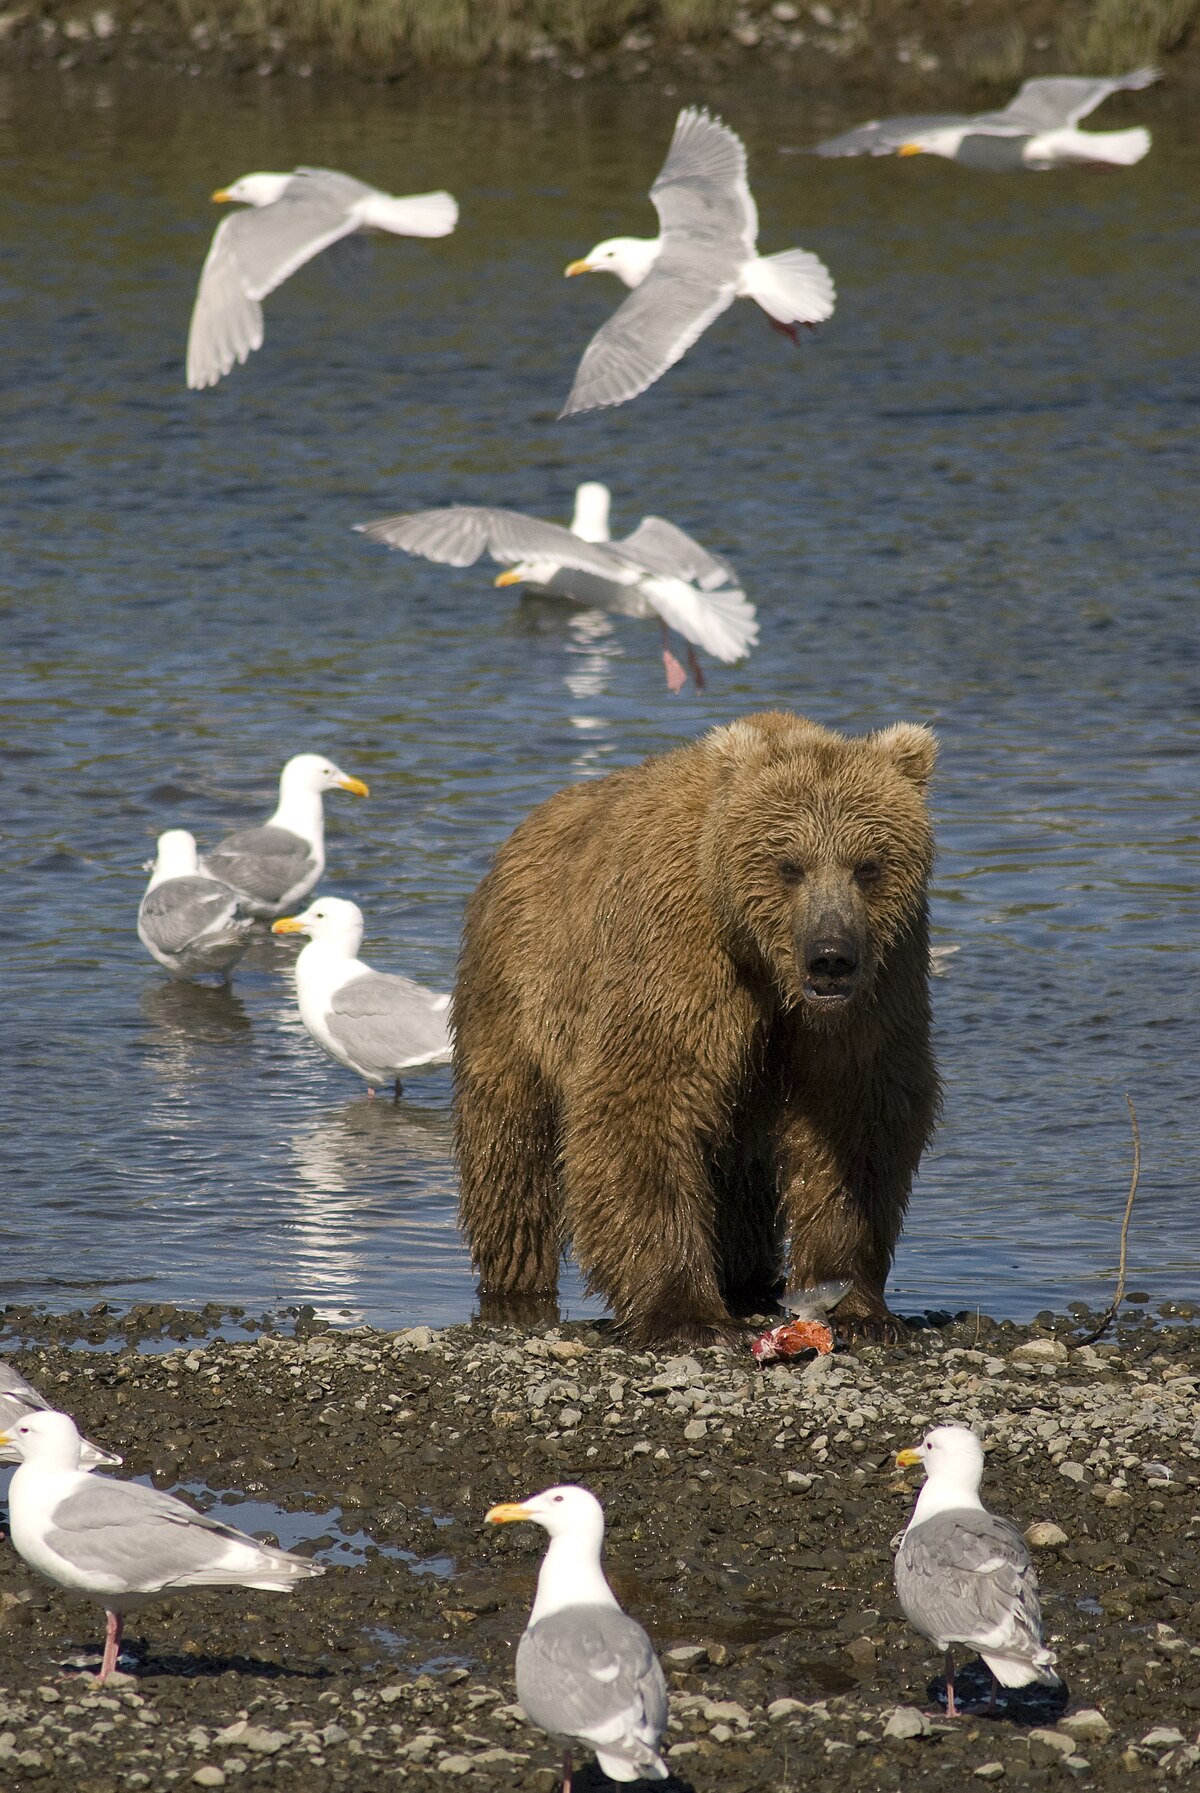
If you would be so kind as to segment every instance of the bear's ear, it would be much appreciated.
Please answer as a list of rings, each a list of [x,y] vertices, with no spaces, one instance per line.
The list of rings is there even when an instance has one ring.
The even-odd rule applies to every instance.
[[[903,776],[910,780],[922,792],[931,778],[936,760],[938,748],[936,737],[927,726],[909,723],[899,723],[873,733],[868,738],[872,745],[890,759]]]

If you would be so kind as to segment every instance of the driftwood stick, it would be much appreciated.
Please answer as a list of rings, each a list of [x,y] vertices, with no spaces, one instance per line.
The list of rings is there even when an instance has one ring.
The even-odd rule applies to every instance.
[[[1075,1342],[1078,1346],[1089,1345],[1097,1341],[1109,1328],[1115,1319],[1123,1298],[1126,1279],[1128,1234],[1133,1206],[1138,1186],[1140,1171],[1140,1135],[1135,1106],[1127,1091],[1126,1100],[1130,1117],[1133,1146],[1133,1159],[1131,1179],[1121,1230],[1118,1272],[1114,1299],[1097,1327],[1082,1339]]]

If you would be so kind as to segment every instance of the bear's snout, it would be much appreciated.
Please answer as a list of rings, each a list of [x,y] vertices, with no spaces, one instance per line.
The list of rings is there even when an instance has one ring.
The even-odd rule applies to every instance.
[[[817,1008],[835,1008],[849,1001],[858,987],[862,968],[862,947],[858,933],[843,915],[826,911],[798,940],[799,955],[804,969],[803,992],[806,1002]]]

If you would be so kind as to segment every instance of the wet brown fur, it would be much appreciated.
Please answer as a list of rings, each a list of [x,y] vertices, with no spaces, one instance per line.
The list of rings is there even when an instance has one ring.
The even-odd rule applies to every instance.
[[[486,1303],[531,1311],[554,1298],[560,1256],[569,1240],[591,1287],[607,1298],[631,1341],[658,1346],[730,1337],[733,1316],[779,1285],[784,1234],[790,1285],[853,1279],[838,1320],[887,1331],[885,1284],[917,1164],[935,1122],[939,1089],[929,1041],[927,889],[934,849],[924,793],[937,751],[931,732],[910,723],[849,739],[784,712],[739,720],[641,766],[561,791],[537,808],[511,835],[469,903],[454,1001],[456,1120],[462,1183],[461,1214]],[[805,944],[833,913],[862,948],[859,980],[849,1000],[823,1008],[805,995]]]

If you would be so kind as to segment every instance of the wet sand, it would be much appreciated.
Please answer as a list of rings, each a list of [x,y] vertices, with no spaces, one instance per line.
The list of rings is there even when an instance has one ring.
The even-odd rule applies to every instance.
[[[1076,1776],[1099,1786],[1165,1785],[1200,1768],[1200,1326],[1138,1316],[1096,1348],[1069,1349],[1071,1322],[1022,1329],[976,1317],[917,1331],[903,1348],[866,1347],[759,1371],[748,1358],[708,1351],[677,1359],[622,1350],[607,1327],[330,1332],[303,1310],[278,1330],[219,1315],[159,1308],[48,1317],[8,1308],[0,1350],[94,1437],[126,1455],[125,1473],[274,1506],[283,1543],[301,1526],[330,1573],[290,1595],[192,1591],[129,1615],[130,1669],[101,1690],[72,1662],[98,1650],[103,1615],[45,1585],[0,1541],[0,1783],[82,1793],[195,1784],[365,1789],[380,1780],[551,1790],[556,1752],[515,1708],[512,1669],[544,1540],[537,1527],[485,1528],[487,1505],[563,1480],[585,1480],[607,1503],[609,1572],[624,1603],[650,1630],[672,1684],[671,1759],[678,1784],[728,1793],[797,1787],[880,1788],[1042,1784]],[[1067,1718],[1041,1693],[1001,1717],[947,1723],[930,1704],[935,1654],[903,1624],[892,1589],[889,1541],[907,1520],[919,1476],[894,1470],[894,1452],[945,1419],[979,1426],[990,1446],[984,1498],[1023,1527],[1044,1521],[1066,1536],[1036,1547],[1048,1631],[1071,1691]],[[249,1505],[240,1523],[261,1530],[263,1506]]]

